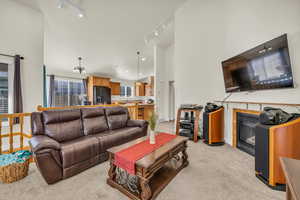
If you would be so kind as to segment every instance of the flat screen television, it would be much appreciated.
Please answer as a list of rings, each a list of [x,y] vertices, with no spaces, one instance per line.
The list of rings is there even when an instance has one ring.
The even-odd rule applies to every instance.
[[[293,88],[294,86],[293,77],[289,53],[287,36],[286,34],[279,37],[258,46],[239,55],[222,62],[223,73],[226,92],[236,92],[249,91],[270,89],[285,88]]]

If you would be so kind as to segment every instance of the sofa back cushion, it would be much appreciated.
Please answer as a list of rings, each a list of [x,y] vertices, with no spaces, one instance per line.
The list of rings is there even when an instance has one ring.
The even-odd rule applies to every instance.
[[[122,128],[126,127],[127,122],[129,118],[128,109],[125,107],[121,107],[117,106],[119,107],[110,107],[105,109],[106,114],[109,127],[111,130],[116,129]]]
[[[59,142],[64,142],[78,138],[84,135],[82,131],[82,126],[81,113],[79,109],[74,109],[72,110],[59,110],[45,111],[44,110],[43,115],[45,134],[46,135],[55,140]]]
[[[44,130],[42,117],[42,113],[38,112],[33,112],[31,115],[31,131],[32,135],[42,135],[44,134]]]
[[[82,108],[81,111],[83,122],[83,126],[84,134],[87,135],[97,134],[107,130],[109,129],[108,126],[105,114],[105,109],[100,107],[96,107],[98,108]]]

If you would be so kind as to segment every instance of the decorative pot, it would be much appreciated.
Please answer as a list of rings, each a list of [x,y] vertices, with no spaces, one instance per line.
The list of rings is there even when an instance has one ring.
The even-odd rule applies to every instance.
[[[155,142],[155,131],[151,130],[150,131],[150,144],[155,144],[156,140]]]

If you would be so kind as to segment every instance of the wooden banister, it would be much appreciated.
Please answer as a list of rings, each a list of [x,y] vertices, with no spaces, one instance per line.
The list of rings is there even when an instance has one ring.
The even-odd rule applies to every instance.
[[[14,118],[12,117],[8,118],[9,120],[9,151],[10,153],[13,152],[13,129],[14,121],[13,123]]]
[[[2,135],[1,137],[2,133],[1,135],[2,131],[2,118],[0,118],[0,156],[2,153]]]
[[[24,138],[31,138],[31,134],[27,133],[24,132],[24,118],[26,117],[30,117],[32,113],[15,113],[11,114],[0,114],[0,154],[9,153],[11,153],[20,150],[28,150],[30,146],[24,146]],[[5,151],[2,150],[3,144],[2,139],[8,137],[9,139],[9,149]],[[14,145],[14,136],[20,136],[20,146],[15,148]],[[4,120],[2,119],[7,119],[8,125],[8,133],[3,133],[3,126]],[[17,124],[13,122],[17,119],[19,120],[19,127],[16,127]],[[14,127],[19,129],[18,131],[14,131]]]

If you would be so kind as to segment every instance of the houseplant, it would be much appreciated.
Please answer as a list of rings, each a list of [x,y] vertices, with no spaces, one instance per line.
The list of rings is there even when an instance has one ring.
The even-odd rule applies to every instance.
[[[150,144],[155,144],[155,130],[157,123],[158,116],[154,113],[156,112],[153,112],[150,118],[149,122],[150,132],[149,137],[150,135]]]

